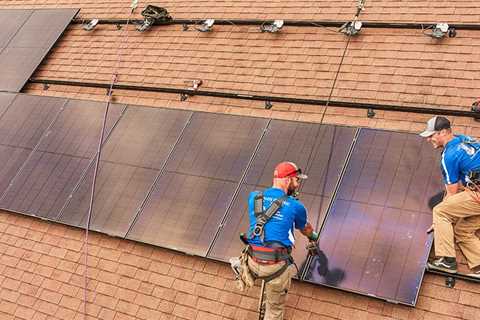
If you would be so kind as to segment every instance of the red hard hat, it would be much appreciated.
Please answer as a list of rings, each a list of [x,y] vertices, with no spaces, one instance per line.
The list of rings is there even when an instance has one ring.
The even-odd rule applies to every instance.
[[[296,164],[292,162],[280,162],[276,167],[274,171],[274,178],[299,177],[297,178],[303,179],[307,179],[307,175],[303,174],[302,173],[302,169],[298,168]]]

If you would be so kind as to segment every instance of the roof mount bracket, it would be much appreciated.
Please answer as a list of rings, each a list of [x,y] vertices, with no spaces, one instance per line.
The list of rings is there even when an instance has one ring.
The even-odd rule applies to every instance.
[[[471,107],[471,111],[475,113],[474,118],[475,121],[480,121],[480,99],[473,102]]]
[[[454,277],[449,277],[451,276],[447,277],[446,276],[445,283],[446,287],[450,288],[454,288],[456,283],[456,281]]]
[[[367,110],[367,117],[370,118],[374,118],[376,114],[374,110],[375,109],[369,108]]]

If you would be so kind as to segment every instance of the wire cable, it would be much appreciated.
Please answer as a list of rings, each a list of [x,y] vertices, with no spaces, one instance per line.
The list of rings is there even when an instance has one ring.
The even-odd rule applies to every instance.
[[[108,112],[111,104],[114,84],[118,81],[118,72],[124,47],[128,42],[128,29],[129,23],[136,8],[138,3],[138,0],[133,0],[130,13],[128,17],[127,21],[121,40],[117,49],[117,58],[107,96],[100,137],[97,148],[97,155],[96,155],[94,171],[88,211],[85,232],[84,245],[83,243],[84,251],[84,306],[83,311],[85,320],[87,319],[88,286],[88,247],[89,231],[91,222],[96,183],[101,155],[103,141],[104,139]]]
[[[345,58],[352,35],[347,35],[348,37],[347,41],[345,46],[331,87],[330,92],[323,111],[319,124],[320,126],[323,124],[324,118],[331,100],[338,78],[339,74]],[[334,127],[327,161],[325,167],[324,174],[324,178],[320,195],[319,212],[321,213],[325,196],[324,195],[327,183],[330,164],[335,143],[336,127]],[[309,155],[306,166],[305,171],[308,172],[309,168],[314,164],[311,163],[313,154],[316,149],[315,145],[317,141],[322,130],[319,128],[316,134],[313,147]],[[357,8],[357,12],[354,17],[354,21],[356,21],[364,5],[366,0],[360,0]],[[306,267],[302,276],[302,278],[309,268],[311,261],[308,257],[305,265]],[[319,221],[317,221],[317,228]]]

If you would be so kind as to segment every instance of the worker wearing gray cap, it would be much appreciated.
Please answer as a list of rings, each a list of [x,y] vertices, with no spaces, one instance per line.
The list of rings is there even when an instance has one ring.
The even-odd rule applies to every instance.
[[[442,202],[433,208],[433,224],[436,259],[428,263],[428,269],[438,270],[450,273],[457,273],[456,255],[454,243],[456,242],[465,256],[472,272],[469,276],[480,278],[480,240],[475,234],[480,228],[480,143],[469,136],[453,134],[450,122],[447,118],[440,116],[435,116],[428,121],[426,130],[420,134],[436,148],[442,148],[441,167],[446,190],[445,196]]]

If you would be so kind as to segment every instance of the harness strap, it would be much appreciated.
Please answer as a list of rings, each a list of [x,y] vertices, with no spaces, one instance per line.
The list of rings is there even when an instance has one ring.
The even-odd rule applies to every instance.
[[[271,248],[253,245],[249,245],[247,249],[247,253],[255,260],[260,263],[270,264],[277,263],[281,261],[288,261],[292,259],[290,255],[290,251],[286,248]]]
[[[251,238],[258,236],[262,237],[264,232],[263,233],[264,226],[277,212],[281,207],[288,197],[288,195],[284,195],[284,196],[274,200],[268,209],[264,212],[259,213],[255,212],[256,218],[256,223],[254,229],[252,233]]]

